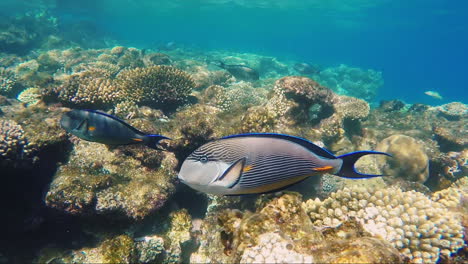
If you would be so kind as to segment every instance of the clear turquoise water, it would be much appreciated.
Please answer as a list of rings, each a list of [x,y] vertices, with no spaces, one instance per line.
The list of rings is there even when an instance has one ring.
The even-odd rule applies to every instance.
[[[44,4],[52,8],[53,14],[70,24],[83,19],[94,23],[97,29],[118,39],[120,43],[141,48],[152,47],[157,43],[172,41],[207,49],[219,49],[258,53],[285,58],[290,58],[332,67],[341,63],[357,67],[375,69],[383,72],[385,85],[379,92],[379,99],[397,98],[412,103],[440,104],[452,101],[467,102],[468,75],[466,70],[468,38],[468,25],[466,17],[468,10],[468,2],[461,0],[300,0],[126,0],[79,1],[63,0],[25,1],[3,0],[3,13],[22,12]],[[438,91],[444,98],[442,102],[423,94],[428,90]]]

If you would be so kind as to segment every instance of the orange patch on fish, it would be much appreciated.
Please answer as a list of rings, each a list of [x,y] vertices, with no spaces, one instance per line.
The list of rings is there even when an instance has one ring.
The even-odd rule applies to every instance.
[[[334,168],[331,166],[323,166],[325,167],[320,167],[312,169],[315,171],[320,171],[320,172],[332,170]]]
[[[144,139],[136,138],[132,138],[132,140],[138,142],[142,142],[143,140]]]
[[[252,165],[248,165],[243,168],[243,172],[247,172],[251,170],[252,169]]]
[[[97,130],[96,129],[96,127],[92,126],[88,127],[88,130],[91,131]]]

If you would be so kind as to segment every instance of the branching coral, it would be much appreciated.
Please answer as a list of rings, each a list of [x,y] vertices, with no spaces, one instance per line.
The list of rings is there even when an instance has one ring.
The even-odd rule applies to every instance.
[[[190,94],[194,85],[193,82],[188,74],[171,66],[153,66],[146,68],[139,68],[123,71],[118,75],[117,80],[120,88],[125,95],[125,97],[133,101],[146,105],[173,106],[185,101]]]
[[[0,67],[0,94],[6,95],[10,95],[15,89],[17,83],[17,79],[15,73],[12,71],[2,67]]]
[[[33,149],[28,142],[22,127],[12,120],[0,120],[0,164],[5,165],[17,165],[21,164],[21,161],[31,158],[32,153]]]
[[[449,256],[463,246],[464,242],[460,220],[456,214],[450,212],[443,204],[433,201],[422,194],[414,191],[404,192],[398,189],[392,189],[374,190],[356,187],[351,189],[345,189],[332,193],[330,197],[322,201],[318,199],[306,201],[303,206],[310,216],[315,225],[320,226],[338,225],[349,218],[356,218],[363,226],[365,230],[388,241],[414,263],[425,262],[436,262],[441,255]]]
[[[105,107],[120,101],[123,97],[123,93],[119,89],[112,79],[106,78],[105,74],[101,71],[86,71],[80,73],[74,74],[68,77],[63,84],[55,88],[54,91],[62,102],[75,105],[93,105],[96,107]]]

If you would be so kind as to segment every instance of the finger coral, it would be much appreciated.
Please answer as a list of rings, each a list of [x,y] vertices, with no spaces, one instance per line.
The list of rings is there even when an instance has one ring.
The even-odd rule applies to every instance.
[[[336,226],[351,218],[355,218],[361,223],[365,230],[388,241],[413,263],[430,262],[436,262],[441,255],[449,256],[464,245],[461,221],[457,215],[451,212],[441,203],[433,201],[421,193],[413,191],[404,192],[399,189],[389,189],[378,190],[356,187],[351,189],[345,188],[332,194],[329,198],[322,201],[318,199],[305,201],[303,206],[316,226]]]

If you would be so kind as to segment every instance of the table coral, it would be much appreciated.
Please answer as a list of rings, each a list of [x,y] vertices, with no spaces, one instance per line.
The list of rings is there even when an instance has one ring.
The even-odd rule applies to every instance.
[[[316,226],[335,226],[351,218],[356,218],[363,226],[365,230],[388,241],[404,255],[414,263],[427,262],[436,262],[441,255],[449,256],[464,245],[461,221],[456,214],[450,212],[443,204],[433,201],[422,194],[414,191],[404,192],[398,189],[389,188],[381,190],[377,190],[362,188],[345,189],[332,193],[330,197],[322,201],[318,199],[306,201],[303,205]]]

